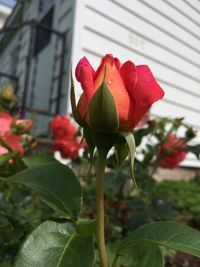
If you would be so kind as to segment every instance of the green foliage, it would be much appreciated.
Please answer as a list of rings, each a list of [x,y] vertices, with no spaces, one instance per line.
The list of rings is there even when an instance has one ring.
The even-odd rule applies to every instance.
[[[51,162],[37,166],[31,167],[21,172],[16,174],[9,179],[9,181],[20,183],[29,187],[35,191],[44,201],[48,205],[61,215],[63,217],[67,218],[71,217],[71,218],[75,219],[80,211],[82,199],[81,187],[75,175],[71,169],[55,161],[56,162]]]
[[[26,166],[24,162],[22,160],[22,156],[18,153],[20,152],[14,151],[9,151],[9,152],[0,156],[0,177],[8,177],[26,168]]]
[[[44,220],[48,218],[53,215],[49,208],[41,201],[39,197],[23,186],[17,184],[13,184],[0,180],[0,267],[7,266],[11,266],[18,251],[25,236],[29,233]]]
[[[82,192],[80,184],[73,171],[69,168],[57,162],[50,157],[41,156],[24,158],[22,162],[23,166],[19,172],[13,175],[3,184],[14,188],[10,195],[0,194],[0,198],[4,200],[0,204],[0,221],[3,231],[1,238],[2,249],[4,256],[0,254],[3,264],[11,264],[10,255],[15,256],[21,242],[24,241],[22,248],[19,252],[15,266],[25,267],[29,266],[34,267],[47,266],[92,267],[99,267],[98,257],[95,253],[95,238],[96,230],[94,189],[96,182],[96,172],[91,168],[90,176],[80,175],[80,181],[84,185],[85,205],[82,209]],[[151,168],[150,165],[158,147],[166,139],[165,126],[169,120],[160,120],[158,124],[151,122],[146,129],[136,131],[136,144],[140,143],[146,134],[156,137],[160,144],[149,143],[145,148],[143,160],[136,159],[134,168],[140,192],[140,199],[130,182],[130,175],[126,159],[127,154],[130,149],[131,173],[133,177],[133,170],[135,143],[132,133],[124,134],[116,145],[115,150],[118,160],[112,155],[109,161],[109,166],[120,166],[117,172],[111,170],[105,174],[105,203],[107,216],[106,221],[106,237],[108,242],[123,239],[108,246],[110,266],[115,267],[164,267],[163,258],[160,247],[173,248],[200,258],[200,233],[192,228],[172,222],[156,222],[172,218],[170,202],[175,209],[181,211],[186,210],[191,214],[198,214],[197,200],[193,197],[199,195],[199,188],[195,182],[195,186],[191,186],[192,182],[184,185],[177,184],[174,189],[167,184],[162,183],[157,186],[152,178],[157,167]],[[85,134],[90,143],[90,151],[91,157],[95,163],[94,149],[96,145],[99,151],[103,144],[107,152],[115,141],[120,139],[116,134],[110,135],[104,134],[100,137],[94,132]],[[40,196],[42,200],[56,212],[48,221],[43,222],[49,215],[49,209],[45,210],[38,208],[38,202],[42,208],[41,200],[22,186],[24,185],[31,189]],[[15,196],[18,190],[26,190],[25,194],[13,200],[10,207],[8,200]],[[175,132],[182,123],[181,119],[171,124],[170,131]],[[192,138],[193,133],[188,127],[186,138]],[[72,99],[75,104],[75,97],[72,89]],[[34,226],[38,227],[32,232]],[[7,182],[13,182],[13,186]],[[10,247],[13,251],[9,251]]]
[[[142,226],[137,229],[124,240],[123,239],[122,243],[119,248],[119,251],[123,251],[123,249],[129,246],[133,246],[136,244],[146,243],[149,244],[153,243],[153,244],[166,247],[175,249],[195,256],[200,258],[200,245],[199,247],[200,239],[200,232],[189,227],[184,225],[173,222],[157,222]]]
[[[125,239],[121,241],[118,241],[109,245],[108,248],[110,263],[114,264],[110,266],[120,267],[123,266],[130,267],[134,266],[143,267],[159,267],[164,266],[163,256],[160,250],[159,246],[169,247],[172,248],[189,253],[198,257],[200,256],[199,242],[200,240],[200,233],[197,231],[184,225],[182,225],[172,222],[159,222],[145,225],[137,229],[132,233]]]
[[[157,185],[156,190],[159,193],[166,196],[171,202],[173,207],[176,212],[187,220],[190,221],[196,225],[196,226],[199,225],[200,219],[200,185],[198,182],[194,181],[163,181]]]
[[[36,156],[37,155],[32,155],[23,157],[23,159],[22,159],[25,165],[30,168],[31,167],[35,167],[45,164],[52,162],[54,162],[55,164],[56,161],[53,157],[49,155],[39,154]]]
[[[92,267],[94,260],[94,254],[93,236],[95,232],[95,221],[86,220],[81,218],[73,222],[65,221],[61,222],[46,222],[39,226],[26,240],[20,252],[16,262],[16,266],[44,266],[47,262],[49,266],[79,266]],[[199,247],[200,233],[186,226],[171,222],[160,222],[156,223],[147,224],[137,229],[130,235],[120,242],[112,258],[113,266],[118,267],[124,266],[129,267],[134,263],[137,267],[145,266],[143,267],[154,266],[163,266],[163,259],[160,251],[159,246],[163,246],[179,250],[200,257],[200,251]],[[64,201],[70,209],[77,206],[72,202],[69,206],[69,200],[67,196],[63,198],[64,188],[70,187],[70,193],[79,192],[80,185],[77,183],[70,183],[76,179],[73,173],[66,167],[56,162],[51,162],[38,165],[34,163],[34,167],[31,167],[15,175],[10,180],[24,184],[32,188],[42,196],[48,204],[63,215],[65,214],[69,220],[74,220],[74,214],[63,209],[60,203]],[[143,201],[132,203],[133,207],[138,207],[146,201],[144,198]],[[122,184],[121,175],[116,179],[115,183]],[[50,195],[44,193],[44,186],[48,191],[52,191]],[[128,198],[126,204],[122,210],[127,209],[128,205]],[[121,208],[118,204],[117,208],[119,212]],[[79,202],[82,196],[78,194]],[[75,208],[77,217],[79,211]],[[86,254],[86,260],[82,261]],[[144,255],[141,262],[141,255]]]
[[[74,88],[74,83],[72,73],[71,71],[71,87],[70,96],[72,111],[73,116],[75,120],[79,125],[83,127],[87,126],[86,124],[81,118],[78,112],[76,104],[76,100]]]
[[[200,159],[200,145],[192,145],[194,146],[190,145],[192,146],[187,146],[183,148],[183,150],[191,152],[198,158],[196,159]]]
[[[123,252],[118,252],[118,250],[120,246],[120,242],[117,242],[112,244],[107,247],[108,251],[109,258],[110,264],[113,263],[111,266],[118,267],[124,266],[129,267],[159,267],[163,267],[164,265],[164,261],[163,256],[161,250],[158,246],[145,244],[130,246],[123,250]]]
[[[117,164],[117,168],[120,168],[124,162],[127,157],[129,153],[129,147],[125,138],[119,135],[116,142],[114,146],[116,158]]]
[[[127,143],[129,149],[130,159],[130,163],[131,177],[133,181],[134,187],[137,188],[137,186],[134,173],[134,168],[135,152],[136,147],[135,142],[134,135],[130,132],[125,132],[127,133],[123,132],[123,134],[121,131],[120,135],[124,137]]]
[[[76,229],[78,234],[82,236],[90,236],[96,233],[96,220],[92,220],[83,218],[79,218],[79,219],[76,223]]]
[[[84,128],[83,130],[83,134],[85,139],[87,143],[90,156],[91,162],[93,159],[93,158],[95,147],[96,146],[94,141],[93,138],[91,131],[87,128]]]
[[[94,251],[93,236],[82,236],[77,233],[75,228],[72,224],[68,223],[59,223],[48,221],[46,221],[35,229],[31,235],[27,239],[24,243],[20,251],[15,264],[16,267],[25,267],[29,266],[36,267],[41,267],[45,266],[52,267],[92,267],[94,260]]]

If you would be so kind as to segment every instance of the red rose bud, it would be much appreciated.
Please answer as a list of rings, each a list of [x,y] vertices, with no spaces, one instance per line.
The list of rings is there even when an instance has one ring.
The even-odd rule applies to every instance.
[[[59,115],[52,119],[50,124],[52,133],[54,138],[57,140],[63,140],[61,139],[70,140],[74,138],[74,137],[77,133],[77,129],[76,127],[67,116],[63,116]]]
[[[181,161],[182,162],[185,159],[188,152],[182,150],[180,150],[186,146],[182,139],[178,138],[171,134],[169,134],[166,139],[164,143],[157,153],[157,160],[153,163],[156,164],[160,164],[158,165],[164,168],[169,168],[171,169],[177,167]]]
[[[102,58],[101,63],[96,72],[85,57],[80,60],[76,68],[76,78],[81,84],[83,91],[78,103],[77,112],[74,116],[83,126],[83,123],[97,132],[114,133],[121,131],[125,132],[129,132],[138,124],[141,119],[147,112],[153,103],[165,96],[163,91],[156,81],[147,65],[143,65],[135,66],[134,62],[128,61],[121,65],[118,59],[113,57],[112,55],[107,55]],[[73,104],[72,102],[72,109],[74,110]],[[72,93],[72,101],[74,96]]]

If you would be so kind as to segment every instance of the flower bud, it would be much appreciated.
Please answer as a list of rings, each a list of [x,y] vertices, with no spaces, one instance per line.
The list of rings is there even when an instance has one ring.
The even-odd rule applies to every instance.
[[[3,101],[12,102],[16,100],[16,98],[13,87],[11,83],[8,83],[8,84],[4,86],[0,92],[0,97]]]
[[[30,131],[32,127],[32,120],[30,119],[18,119],[14,121],[12,126],[12,130],[14,133],[21,134],[26,133]]]
[[[147,112],[153,103],[157,101],[163,97],[164,93],[162,89],[156,81],[147,65],[142,65],[136,66],[133,62],[128,61],[121,65],[118,59],[113,57],[112,55],[107,55],[102,58],[101,63],[96,72],[85,57],[80,60],[76,68],[76,78],[81,84],[83,91],[77,106],[77,112],[74,112],[74,103],[72,103],[74,117],[78,119],[78,123],[85,124],[94,131],[107,133],[126,132],[132,131]]]

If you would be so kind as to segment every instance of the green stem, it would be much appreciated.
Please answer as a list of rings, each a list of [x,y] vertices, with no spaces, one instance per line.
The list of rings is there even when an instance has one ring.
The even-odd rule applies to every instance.
[[[97,213],[97,241],[98,249],[100,264],[101,267],[108,267],[108,260],[106,251],[105,240],[104,211],[104,177],[106,158],[106,154],[102,151],[98,151],[98,156],[97,175],[96,193]]]
[[[117,253],[113,261],[112,266],[112,267],[116,267],[118,262],[118,259],[120,255]]]

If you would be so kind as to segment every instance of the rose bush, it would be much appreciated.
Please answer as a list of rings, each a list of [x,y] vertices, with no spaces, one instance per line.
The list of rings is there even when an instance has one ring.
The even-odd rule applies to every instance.
[[[182,150],[186,145],[183,140],[177,137],[172,134],[168,134],[168,135],[165,141],[162,145],[157,152],[157,159],[155,163],[155,164],[158,163],[161,167],[166,168],[174,168],[178,166],[180,162],[181,162],[185,159],[188,152]]]
[[[9,146],[9,148],[20,153],[22,156],[24,153],[24,149],[22,143],[21,137],[17,135],[13,134],[7,134],[9,135],[5,135],[1,140],[2,140],[6,143],[5,144]],[[3,146],[0,146],[0,156],[9,152],[9,150]]]
[[[81,60],[76,69],[76,77],[80,81],[84,91],[76,107],[73,79],[71,85],[71,96],[72,110],[75,119],[83,128],[84,135],[87,141],[92,163],[96,165],[95,179],[96,195],[96,220],[84,219],[81,207],[84,199],[80,181],[69,167],[59,163],[50,158],[35,157],[25,161],[28,166],[25,170],[9,178],[10,182],[22,184],[34,190],[56,213],[47,221],[38,226],[25,240],[17,257],[15,266],[25,267],[30,266],[48,266],[91,267],[98,266],[102,267],[133,266],[150,266],[163,267],[164,261],[160,246],[176,249],[200,257],[199,243],[200,233],[188,227],[172,222],[156,222],[142,226],[127,237],[114,243],[106,245],[105,235],[104,190],[104,185],[106,166],[108,151],[114,146],[117,159],[117,167],[121,167],[129,153],[130,159],[131,175],[134,181],[134,172],[135,142],[132,130],[137,124],[152,104],[165,94],[156,82],[147,66],[135,66],[130,60],[121,66],[118,60],[107,54],[95,73],[86,58]],[[55,141],[71,141],[65,139],[66,133],[64,129]],[[122,210],[126,210],[129,205],[125,205]],[[95,147],[97,152],[93,158]],[[76,134],[72,140],[76,140]],[[135,187],[134,193],[138,193]],[[121,186],[117,182],[115,185]],[[114,202],[114,206],[119,203]]]
[[[135,66],[134,62],[128,61],[121,65],[118,59],[108,54],[102,58],[99,68],[95,71],[85,57],[80,60],[75,71],[76,78],[81,85],[83,92],[76,106],[73,79],[71,86],[71,95],[72,111],[75,119],[84,129],[84,136],[87,142],[92,159],[95,148],[97,148],[98,155],[97,172],[97,185],[96,189],[97,195],[97,244],[100,261],[100,266],[107,267],[108,263],[106,252],[104,233],[104,202],[103,183],[106,160],[109,151],[114,145],[118,168],[123,163],[129,153],[130,159],[131,175],[135,188],[137,187],[133,171],[135,152],[135,141],[132,131],[148,111],[152,104],[164,96],[164,92],[154,78],[148,66],[145,65]]]
[[[15,120],[14,119],[9,113],[5,112],[1,112],[0,115],[0,134],[1,142],[5,142],[5,143],[9,148],[22,154],[24,153],[24,149],[21,143],[21,137],[17,135],[12,133],[12,127]],[[2,155],[8,153],[9,151],[5,146],[1,145],[0,146],[0,155]]]
[[[15,91],[12,83],[9,82],[3,86],[0,90],[0,176],[6,177],[15,171],[20,170],[24,167],[21,159],[24,153],[28,151],[36,145],[35,139],[33,137],[30,132],[32,125],[32,121],[29,119],[22,119],[17,116],[12,114],[19,113],[17,102],[18,98],[15,94]]]
[[[13,118],[9,113],[5,112],[1,112],[0,115],[0,137],[3,136],[9,132],[14,119]]]
[[[83,91],[77,106],[78,112],[81,118],[88,126],[92,128],[90,114],[89,115],[90,104],[95,95],[105,79],[105,83],[113,98],[115,103],[118,123],[118,126],[115,132],[122,131],[129,131],[135,127],[148,110],[152,104],[163,97],[164,93],[163,91],[154,78],[152,73],[147,65],[142,65],[136,66],[132,61],[128,61],[121,65],[118,59],[113,57],[112,55],[106,55],[102,58],[100,66],[95,72],[86,57],[82,58],[77,65],[75,74],[77,79],[81,84]],[[99,131],[106,132],[109,131],[102,127]],[[105,117],[104,119],[106,124],[107,117]],[[99,130],[98,128],[93,130]]]
[[[57,140],[63,140],[61,139],[70,140],[74,138],[74,137],[77,133],[77,128],[70,120],[67,116],[58,115],[51,120],[50,124],[53,137]]]
[[[81,147],[80,142],[79,142],[75,140],[55,140],[53,146],[55,150],[59,150],[63,158],[70,158],[72,160],[76,160],[78,158],[78,154]]]
[[[1,168],[2,166],[0,173],[1,175],[5,174],[5,170],[9,169],[9,164],[15,162],[17,162],[19,159],[25,152],[27,150],[33,145],[34,140],[30,132],[32,125],[32,121],[28,119],[28,120],[24,119],[24,120],[19,119],[12,116],[9,113],[5,112],[1,112],[0,115],[0,156],[1,156],[0,160]]]

